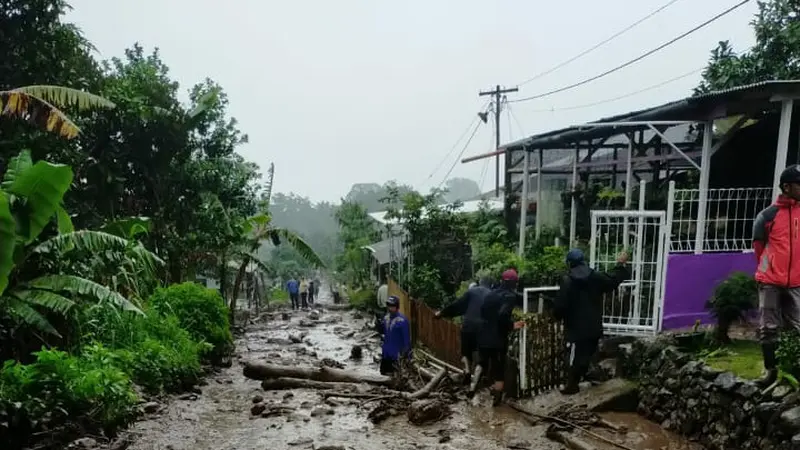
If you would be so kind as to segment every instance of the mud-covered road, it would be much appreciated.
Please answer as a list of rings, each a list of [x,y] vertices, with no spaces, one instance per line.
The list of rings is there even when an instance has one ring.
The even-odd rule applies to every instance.
[[[348,449],[440,449],[483,450],[512,448],[545,450],[564,448],[545,437],[546,425],[530,426],[519,414],[507,407],[491,408],[488,396],[479,394],[470,404],[466,401],[452,406],[453,414],[440,422],[422,427],[411,425],[405,415],[390,418],[375,426],[367,418],[369,407],[360,407],[360,401],[344,399],[325,399],[315,390],[263,391],[259,382],[243,377],[241,362],[253,360],[291,366],[318,366],[325,357],[343,363],[348,370],[363,373],[377,373],[377,364],[372,361],[378,345],[369,330],[363,330],[364,320],[355,319],[352,312],[324,310],[328,300],[324,295],[314,312],[290,312],[290,321],[282,320],[280,311],[270,320],[265,315],[249,326],[246,334],[237,341],[237,358],[232,367],[209,376],[201,394],[182,395],[163,405],[151,405],[152,414],[129,430],[134,438],[130,450],[240,450],[289,449],[341,450]],[[608,419],[626,425],[630,431],[617,439],[636,450],[687,450],[695,448],[661,431],[658,427],[630,414],[611,414]],[[251,416],[254,401],[283,407],[279,414],[269,417]],[[361,362],[348,360],[354,343],[362,345],[366,351]],[[595,444],[599,450],[614,447]]]

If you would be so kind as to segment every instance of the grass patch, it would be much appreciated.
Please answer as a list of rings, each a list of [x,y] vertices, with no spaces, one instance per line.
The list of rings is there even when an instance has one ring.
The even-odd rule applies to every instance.
[[[757,379],[762,375],[763,367],[763,361],[760,344],[758,342],[746,340],[736,340],[725,346],[711,351],[701,352],[700,354],[708,365],[713,368],[724,371],[728,371],[733,373],[744,379]]]

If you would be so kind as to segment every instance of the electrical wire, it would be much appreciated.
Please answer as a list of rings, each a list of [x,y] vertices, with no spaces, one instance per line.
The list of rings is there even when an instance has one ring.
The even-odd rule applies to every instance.
[[[522,126],[520,121],[519,121],[511,108],[510,104],[507,105],[507,106],[509,113],[510,116],[516,124],[523,138],[526,135],[524,131],[524,127]]]
[[[451,166],[437,187],[438,190],[446,181],[452,172],[457,163],[460,161],[464,153],[474,137],[481,124],[480,120],[473,129],[471,134],[469,138],[466,142]]]
[[[616,33],[571,58],[560,63],[551,68],[544,71],[518,84],[518,87],[541,78],[562,68],[588,54],[619,37],[667,8],[680,0],[670,0],[670,1]]]
[[[437,165],[436,167],[429,175],[421,184],[424,184],[431,180],[438,171],[464,138],[472,127],[474,126],[476,121],[480,120],[479,116],[475,116],[469,124],[463,131],[459,137],[454,143],[449,150]],[[485,111],[490,102],[491,101],[486,101],[480,109],[481,112]]]
[[[629,66],[663,49],[688,36],[721,18],[749,2],[751,0],[744,0],[731,7],[693,28],[655,48],[648,51],[639,56],[620,65],[594,76],[566,86],[546,92],[532,96],[511,100],[508,102],[515,103],[533,100],[570,90],[597,80]]]
[[[702,71],[706,67],[701,67],[673,78],[651,85],[641,89],[614,97],[589,103],[557,108],[555,108],[524,110],[528,112],[539,113],[557,112],[564,111],[569,111],[588,108],[614,102],[656,89],[688,77]]]

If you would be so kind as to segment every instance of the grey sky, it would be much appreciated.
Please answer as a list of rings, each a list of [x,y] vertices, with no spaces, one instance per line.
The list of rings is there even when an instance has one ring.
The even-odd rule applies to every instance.
[[[71,0],[74,10],[67,19],[78,24],[106,59],[117,55],[137,41],[149,49],[158,46],[175,79],[186,89],[207,76],[221,83],[231,98],[230,111],[251,139],[239,152],[265,169],[271,161],[276,164],[275,189],[282,192],[292,191],[316,200],[338,201],[354,183],[397,179],[424,190],[439,184],[461,148],[457,148],[429,180],[431,174],[486,99],[478,99],[477,92],[497,84],[514,85],[586,49],[662,5],[667,0],[565,0],[555,1],[493,0],[409,0],[402,2],[371,0],[304,1],[244,0],[213,1],[209,0]],[[502,141],[623,112],[687,96],[699,79],[699,73],[661,88],[615,102],[578,110],[546,112],[540,110],[585,104],[629,93],[702,67],[718,41],[729,38],[737,49],[746,49],[754,40],[749,23],[758,6],[754,0],[739,10],[641,62],[588,85],[543,99],[511,105],[515,120],[502,123]],[[600,73],[668,40],[738,2],[734,0],[682,0],[606,46],[552,74],[521,87],[519,97],[537,94]],[[451,176],[473,177],[487,190],[493,186],[494,169],[482,161],[456,165]],[[464,156],[492,151],[492,128],[482,125]]]

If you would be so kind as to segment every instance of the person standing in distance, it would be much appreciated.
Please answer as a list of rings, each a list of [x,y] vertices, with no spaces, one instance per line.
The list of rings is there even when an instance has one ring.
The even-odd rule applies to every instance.
[[[293,310],[297,310],[300,306],[299,301],[299,283],[293,276],[287,283],[286,288],[289,295],[292,307]]]
[[[571,249],[565,259],[569,272],[563,276],[554,306],[555,317],[564,321],[566,339],[570,344],[570,364],[566,386],[560,391],[565,395],[572,395],[579,392],[579,383],[587,373],[592,359],[598,348],[599,341],[603,333],[603,296],[619,287],[621,283],[630,277],[630,272],[627,267],[628,254],[623,252],[618,255],[616,267],[606,273],[593,270],[587,266],[583,252],[578,249]]]
[[[468,395],[474,395],[478,381],[483,371],[488,369],[493,384],[490,390],[493,400],[493,406],[498,406],[502,401],[504,389],[506,359],[508,348],[508,338],[511,331],[519,329],[525,325],[524,321],[514,322],[513,317],[513,308],[518,305],[519,297],[516,292],[518,277],[516,270],[509,269],[502,273],[500,286],[488,294],[481,307],[481,313],[482,327],[478,337],[479,357],[479,362],[472,379]]]
[[[792,165],[783,170],[779,179],[781,193],[772,205],[760,212],[754,221],[753,234],[753,248],[757,261],[755,279],[758,284],[759,309],[760,315],[759,338],[761,342],[765,374],[758,384],[765,387],[775,382],[778,375],[776,354],[780,329],[785,328],[800,330],[800,165]]]
[[[478,337],[482,327],[481,309],[486,298],[491,292],[491,279],[481,277],[480,284],[470,288],[457,300],[435,314],[437,318],[442,317],[447,318],[459,316],[463,316],[461,331],[461,353],[465,372],[464,385],[470,385],[474,356],[478,349]]]

